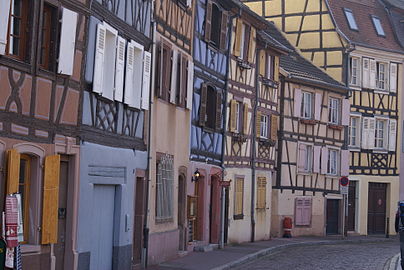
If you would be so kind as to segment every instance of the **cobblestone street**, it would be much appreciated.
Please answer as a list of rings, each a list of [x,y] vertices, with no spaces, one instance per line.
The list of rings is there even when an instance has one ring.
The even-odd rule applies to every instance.
[[[323,270],[336,269],[347,270],[351,269],[360,270],[382,270],[388,260],[399,252],[399,242],[371,243],[335,245],[326,245],[299,247],[293,247],[279,251],[256,260],[231,269],[247,270],[281,269],[318,270]]]

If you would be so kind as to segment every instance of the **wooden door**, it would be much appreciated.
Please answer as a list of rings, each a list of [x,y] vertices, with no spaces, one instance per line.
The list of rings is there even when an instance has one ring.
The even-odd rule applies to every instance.
[[[56,259],[56,264],[55,269],[62,270],[64,269],[64,265],[65,257],[64,259],[65,252],[66,230],[66,218],[68,209],[67,208],[67,197],[69,173],[69,167],[68,160],[62,157],[60,165],[59,195],[58,218],[58,242],[54,246],[54,252]]]
[[[182,250],[186,250],[186,232],[185,217],[186,195],[186,185],[185,176],[180,174],[179,179],[178,200],[178,217],[179,239],[179,250],[184,251]]]
[[[224,197],[225,201],[224,218],[224,244],[226,244],[228,240],[228,235],[229,217],[229,187],[225,187],[224,192],[225,192]]]
[[[195,236],[195,240],[203,240],[203,235],[204,225],[203,227],[205,203],[204,202],[204,184],[205,178],[203,177],[199,177],[199,178],[195,185],[195,194],[197,198],[197,213],[195,221],[195,228],[194,226],[195,231],[194,236]]]
[[[211,178],[211,188],[210,209],[210,243],[215,243],[215,244],[219,243],[220,235],[220,216],[221,210],[220,212],[221,207],[220,202],[220,188],[219,181],[218,177],[215,176]]]
[[[91,241],[90,270],[112,270],[113,241],[114,227],[115,186],[111,185],[94,185],[93,194],[93,206],[92,217],[93,223],[91,229],[93,233]]]
[[[145,181],[143,177],[137,177],[136,180],[136,193],[135,191],[136,196],[134,201],[135,203],[134,207],[135,211],[134,216],[134,235],[133,254],[134,262],[137,264],[141,262],[141,257],[143,242],[143,238],[144,216],[146,211],[145,207],[146,207],[145,201],[146,191],[146,185]]]
[[[351,181],[349,182],[348,201],[348,211],[347,230],[350,231],[355,231],[355,221],[356,211],[356,181]]]
[[[385,234],[386,214],[386,196],[387,184],[379,183],[369,183],[368,204],[368,234]]]
[[[340,204],[340,200],[332,199],[327,199],[326,223],[326,234],[338,234],[339,232],[339,216],[340,210],[339,206]]]

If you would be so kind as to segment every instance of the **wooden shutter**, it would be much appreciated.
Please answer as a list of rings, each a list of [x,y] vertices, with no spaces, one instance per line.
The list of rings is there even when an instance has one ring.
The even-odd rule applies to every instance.
[[[350,114],[350,103],[349,99],[343,99],[342,102],[342,112],[341,125],[345,126],[349,126]]]
[[[393,119],[390,119],[389,122],[389,139],[388,150],[391,151],[395,151],[396,149],[397,127],[397,121]]]
[[[126,40],[118,35],[116,51],[116,60],[115,79],[115,83],[114,100],[116,100],[120,102],[122,102],[123,98],[124,78],[125,60]]]
[[[43,202],[42,225],[42,239],[41,243],[44,244],[57,243],[58,218],[59,190],[60,163],[60,155],[54,155],[52,156],[47,156],[45,159],[44,177],[43,190]]]
[[[10,13],[11,0],[3,0],[1,1],[0,2],[0,55],[4,55],[6,50],[7,40],[9,25],[8,26]]]
[[[369,138],[369,119],[368,117],[364,117],[363,119],[362,126],[362,133],[361,131],[362,137],[362,148],[367,149],[369,148],[368,144]]]
[[[220,130],[222,127],[222,94],[220,91],[216,91],[216,120],[215,122],[216,130]]]
[[[321,152],[321,174],[327,174],[327,173],[328,167],[327,169],[328,163],[328,149],[326,147],[322,147]]]
[[[249,111],[249,107],[247,103],[244,103],[243,108],[244,106],[243,111],[243,133],[244,135],[248,135],[248,119]]]
[[[236,184],[235,193],[235,215],[242,215],[243,213],[243,197],[244,179],[242,178],[236,178],[236,181],[235,186]]]
[[[97,93],[102,94],[103,92],[104,70],[105,47],[106,41],[106,27],[101,23],[100,22],[97,26],[97,33],[96,48],[94,66],[93,87],[93,91]]]
[[[375,146],[375,119],[373,118],[369,118],[369,125],[368,142],[368,149],[373,149]]]
[[[203,127],[204,125],[205,127],[206,119],[206,114],[207,96],[207,86],[206,84],[202,84],[201,91],[200,103],[199,112],[199,125]]]
[[[370,63],[368,58],[363,58],[362,67],[362,86],[365,88],[370,88]]]
[[[186,101],[186,105],[187,109],[192,110],[193,95],[194,73],[194,65],[192,61],[193,60],[188,60],[188,75],[187,90]]]
[[[129,44],[128,42],[128,51],[126,57],[126,70],[125,85],[124,102],[129,105],[133,107],[135,107],[134,96],[134,85],[133,81],[134,77],[134,49],[135,51],[134,45],[131,41]]]
[[[261,76],[265,77],[266,65],[266,52],[264,50],[260,50],[259,53],[259,72]]]
[[[263,114],[259,111],[257,111],[256,116],[256,137],[260,138],[261,120],[261,114]]]
[[[231,101],[230,99],[230,115],[229,128],[230,132],[236,132],[237,120],[238,120],[236,116],[237,106],[237,101],[232,99]]]
[[[243,24],[240,18],[237,18],[236,27],[236,32],[234,44],[234,54],[237,58],[238,57],[241,55],[241,49],[240,51],[241,46],[242,28],[243,28],[242,26]]]
[[[178,59],[179,55],[177,50],[173,50],[172,53],[172,58],[171,69],[172,67],[171,76],[170,96],[169,99],[170,103],[175,104],[176,104],[177,89],[177,85],[181,82],[177,81],[177,72],[181,72],[181,70],[177,70],[178,64]]]
[[[270,132],[270,139],[274,141],[276,141],[278,137],[277,135],[278,129],[278,115],[272,114],[271,115]]]
[[[171,77],[172,57],[172,52],[171,48],[167,44],[163,43],[163,52],[162,77],[163,75],[162,84],[162,98],[167,101],[169,101],[170,97],[171,87],[170,81]]]
[[[58,69],[58,73],[69,75],[73,75],[73,66],[75,53],[75,49],[76,31],[78,14],[77,13],[65,8],[63,8],[62,18],[61,23],[60,46],[59,50]]]
[[[257,186],[257,208],[260,209],[265,209],[266,207],[266,178],[264,177],[258,177]]]
[[[179,98],[180,102],[180,106],[184,108],[186,107],[186,98],[188,79],[188,60],[186,56],[185,55],[181,55],[181,69],[180,84],[181,82],[180,89],[180,93]]]
[[[7,151],[7,178],[6,189],[6,193],[9,194],[17,193],[19,189],[20,159],[20,155],[16,149],[10,149],[8,150]]]
[[[278,82],[279,80],[279,60],[280,60],[279,56],[272,57],[274,58],[274,66],[273,68],[274,80]]]
[[[211,34],[211,30],[212,10],[212,2],[209,0],[207,2],[206,10],[205,23],[205,41],[208,42],[210,41]]]
[[[305,170],[305,163],[307,155],[307,145],[300,143],[298,147],[298,162],[297,160],[298,167],[298,171],[300,172],[304,172]]]
[[[293,115],[296,117],[301,117],[301,112],[302,98],[302,94],[301,89],[295,88],[294,103],[294,110]]]
[[[220,48],[221,50],[225,50],[228,48],[226,47],[227,41],[227,36],[228,20],[228,16],[227,12],[223,11],[222,12],[221,24],[220,41]]]
[[[349,176],[349,162],[350,164],[349,150],[341,150],[341,176]]]
[[[160,98],[162,97],[162,72],[163,60],[162,44],[161,42],[157,44],[157,52],[156,61],[155,82],[155,86],[156,96]]]
[[[315,93],[315,102],[314,115],[314,119],[319,121],[321,120],[321,116],[322,94],[320,93]],[[300,103],[301,105],[301,102]]]
[[[376,70],[376,61],[372,59],[370,59],[370,69],[369,84],[369,88],[374,89],[376,88],[376,75],[377,77]]]
[[[320,173],[320,164],[321,150],[321,146],[315,145],[313,149],[313,172],[316,173]]]
[[[249,44],[248,49],[249,47],[248,54],[248,62],[250,63],[254,63],[255,49],[256,32],[255,27],[254,29],[251,25],[251,32],[249,42]]]
[[[396,63],[391,63],[390,66],[390,91],[392,92],[396,92],[397,90],[397,67],[398,67]]]
[[[145,110],[149,109],[150,89],[151,69],[151,62],[152,60],[151,53],[147,51],[144,51],[143,60],[143,77],[142,94],[142,98],[141,108]]]

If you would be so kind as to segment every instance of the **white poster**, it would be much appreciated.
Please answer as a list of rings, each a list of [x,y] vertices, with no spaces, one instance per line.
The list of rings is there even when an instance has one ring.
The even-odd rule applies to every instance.
[[[23,224],[22,209],[21,194],[15,193],[18,203],[18,224],[17,228],[18,242],[22,242],[24,241]]]

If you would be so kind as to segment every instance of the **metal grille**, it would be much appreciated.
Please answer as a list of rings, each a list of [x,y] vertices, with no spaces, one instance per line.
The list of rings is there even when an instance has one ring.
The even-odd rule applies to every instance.
[[[169,155],[164,155],[157,164],[156,198],[156,221],[163,222],[172,220],[173,216],[173,182],[174,178],[173,167],[173,157]]]

